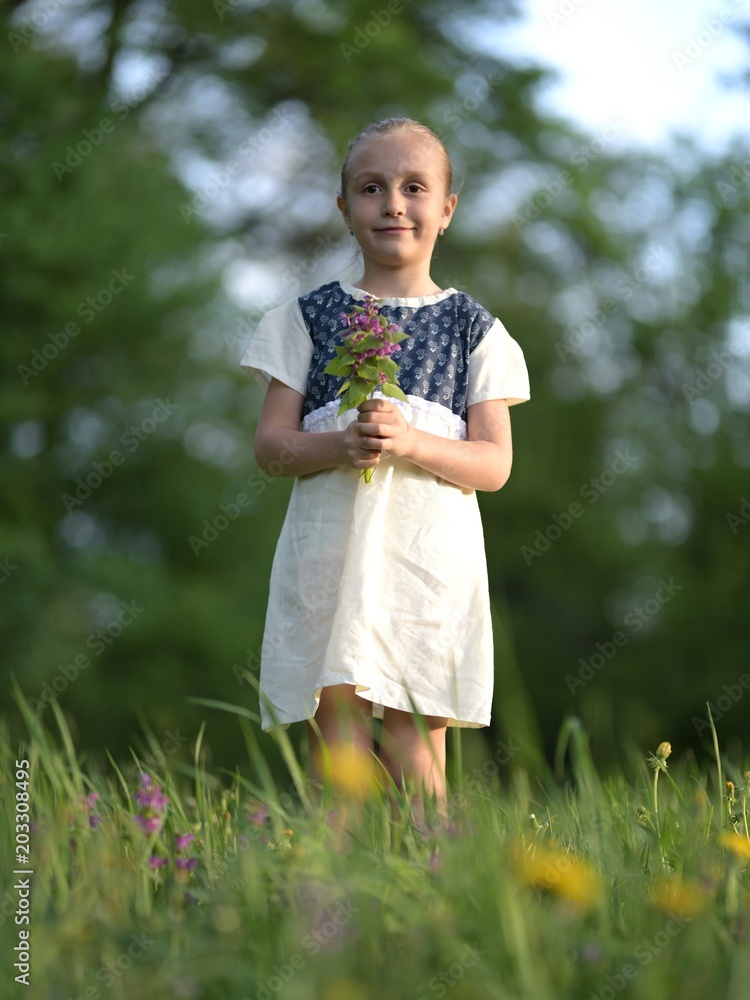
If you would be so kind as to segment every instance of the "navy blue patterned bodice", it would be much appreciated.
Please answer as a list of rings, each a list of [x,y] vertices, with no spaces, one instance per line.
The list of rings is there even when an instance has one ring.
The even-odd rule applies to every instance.
[[[435,303],[421,306],[380,305],[380,312],[408,336],[394,357],[400,367],[399,384],[404,392],[445,406],[465,420],[469,370],[469,356],[494,324],[494,316],[466,293],[456,292]],[[344,322],[338,317],[362,302],[343,290],[339,282],[332,282],[298,298],[301,314],[314,346],[308,379],[307,395],[303,411],[305,415],[334,400],[343,380],[339,377],[324,374],[323,370],[330,359],[335,356],[334,347],[340,345]]]

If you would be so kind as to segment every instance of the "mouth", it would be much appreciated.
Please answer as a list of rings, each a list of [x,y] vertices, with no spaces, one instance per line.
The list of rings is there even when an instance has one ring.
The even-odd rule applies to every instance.
[[[390,233],[396,233],[409,232],[413,231],[413,227],[403,227],[393,226],[391,227],[386,227],[380,228],[376,230],[377,232]]]

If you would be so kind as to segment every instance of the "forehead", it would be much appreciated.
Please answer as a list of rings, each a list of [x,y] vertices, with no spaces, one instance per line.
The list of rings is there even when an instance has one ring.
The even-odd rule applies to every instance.
[[[360,142],[354,150],[350,166],[351,175],[374,172],[395,176],[417,173],[439,177],[444,171],[443,162],[438,144],[427,136],[402,130],[397,132],[370,136]]]

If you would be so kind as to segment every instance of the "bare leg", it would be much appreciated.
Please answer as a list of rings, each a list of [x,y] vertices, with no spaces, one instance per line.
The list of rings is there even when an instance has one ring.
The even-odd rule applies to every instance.
[[[343,746],[353,747],[364,753],[370,753],[373,749],[372,716],[372,704],[356,695],[353,685],[341,684],[323,688],[315,718],[326,746],[330,749]],[[325,784],[325,771],[318,737],[313,727],[307,722],[310,749],[308,765],[308,773],[311,783]],[[352,802],[342,803],[336,812],[334,825],[340,845],[348,841],[348,831],[357,820],[361,812]]]
[[[417,726],[415,716],[409,712],[386,708],[384,713],[380,752],[380,758],[399,789],[405,790],[404,784],[415,786],[416,790],[411,803],[416,821],[420,828],[425,829],[425,795],[436,800],[437,810],[443,821],[447,822],[447,796],[445,772],[447,720],[441,717],[424,716],[423,720],[427,731],[426,739]]]

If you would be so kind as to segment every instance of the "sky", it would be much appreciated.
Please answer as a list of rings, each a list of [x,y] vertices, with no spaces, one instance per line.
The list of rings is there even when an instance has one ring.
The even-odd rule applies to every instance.
[[[750,80],[739,89],[722,87],[721,75],[736,76],[750,73],[750,44],[733,29],[742,24],[750,25],[750,0],[517,0],[523,18],[500,26],[490,44],[512,60],[553,67],[562,73],[561,81],[543,90],[539,106],[576,121],[592,133],[600,132],[608,119],[618,117],[627,124],[619,146],[664,148],[674,130],[688,132],[707,149],[723,150],[734,133],[750,137]]]

